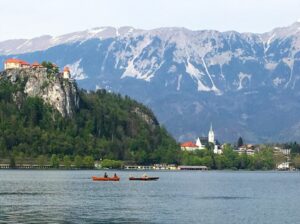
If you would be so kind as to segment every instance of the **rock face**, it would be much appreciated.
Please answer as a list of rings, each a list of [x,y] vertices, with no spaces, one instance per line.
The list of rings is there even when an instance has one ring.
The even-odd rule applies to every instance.
[[[56,109],[65,117],[70,117],[74,114],[75,110],[79,108],[79,99],[76,85],[72,81],[62,78],[60,74],[48,74],[46,68],[25,68],[23,69],[11,69],[1,72],[0,75],[1,78],[10,80],[14,84],[20,83],[23,87],[23,94],[20,92],[17,93],[15,97],[17,102],[25,93],[25,96],[38,97],[42,98],[46,104],[47,103]]]
[[[211,30],[193,31],[182,28],[163,28],[151,30],[138,30],[127,27],[118,29],[106,27],[69,34],[58,37],[44,37],[39,39],[25,40],[15,40],[0,43],[0,63],[10,57],[18,57],[30,62],[37,60],[49,60],[60,66],[67,65],[80,86],[86,89],[93,89],[102,88],[127,95],[149,106],[157,116],[159,121],[180,141],[188,140],[206,134],[212,121],[217,138],[221,141],[236,141],[240,135],[247,142],[293,141],[300,140],[300,37],[300,23],[297,22],[287,27],[278,28],[264,34],[240,33],[234,31],[220,32]]]

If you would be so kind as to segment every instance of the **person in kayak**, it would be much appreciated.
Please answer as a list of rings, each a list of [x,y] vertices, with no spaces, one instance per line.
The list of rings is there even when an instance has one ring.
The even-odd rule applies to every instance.
[[[104,178],[108,178],[108,176],[106,172],[104,174]]]

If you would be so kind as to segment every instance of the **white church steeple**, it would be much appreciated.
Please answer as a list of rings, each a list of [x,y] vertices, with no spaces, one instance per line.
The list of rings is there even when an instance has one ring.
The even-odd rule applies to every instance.
[[[214,132],[212,126],[212,125],[211,123],[210,129],[208,135],[208,142],[215,144],[215,139]]]

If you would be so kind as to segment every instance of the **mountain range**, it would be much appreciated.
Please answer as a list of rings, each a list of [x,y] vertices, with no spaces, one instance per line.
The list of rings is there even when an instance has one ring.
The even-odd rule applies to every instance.
[[[131,27],[123,27],[119,28],[107,27],[96,28],[55,37],[49,36],[43,36],[31,39],[6,40],[0,43],[0,57],[1,67],[5,59],[13,57],[21,58],[30,62],[47,60],[55,63],[61,67],[69,66],[73,76],[82,88],[93,90],[101,88],[129,96],[149,106],[157,116],[159,121],[180,141],[191,140],[198,136],[206,136],[211,122],[219,141],[235,142],[240,135],[247,143],[258,143],[292,141],[300,140],[300,26],[300,21],[289,26],[273,29],[272,31],[260,34],[252,33],[241,33],[234,31],[221,32],[213,30],[205,30],[195,31],[176,27],[147,30],[135,29]]]

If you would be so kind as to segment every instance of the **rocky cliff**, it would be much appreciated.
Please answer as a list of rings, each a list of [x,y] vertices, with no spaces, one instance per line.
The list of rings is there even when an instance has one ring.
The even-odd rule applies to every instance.
[[[45,103],[49,104],[56,109],[65,117],[72,117],[75,111],[75,110],[79,108],[79,102],[78,91],[75,83],[69,80],[61,78],[61,74],[48,73],[46,68],[25,68],[23,69],[11,69],[1,72],[0,73],[1,79],[7,79],[12,83],[21,87],[15,95],[14,98],[17,103],[27,96],[35,97],[39,97],[43,99]]]

